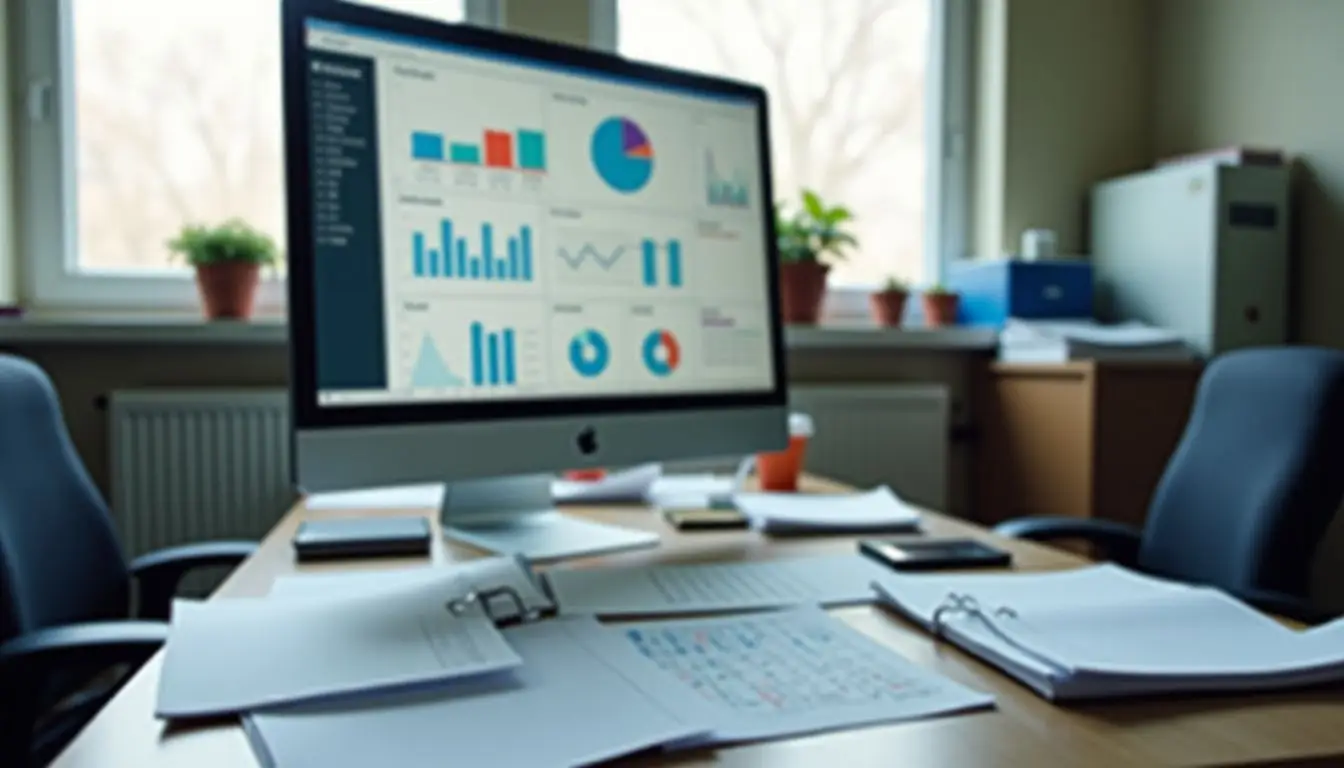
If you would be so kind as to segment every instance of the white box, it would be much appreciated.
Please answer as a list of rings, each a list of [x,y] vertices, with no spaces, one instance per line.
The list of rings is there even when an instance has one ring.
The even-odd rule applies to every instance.
[[[1208,162],[1173,166],[1104,182],[1093,188],[1091,214],[1091,248],[1095,271],[1098,317],[1112,321],[1136,320],[1176,332],[1200,355],[1210,356],[1241,347],[1280,344],[1287,342],[1289,261],[1288,230],[1290,219],[1288,173],[1286,167],[1232,166]]]

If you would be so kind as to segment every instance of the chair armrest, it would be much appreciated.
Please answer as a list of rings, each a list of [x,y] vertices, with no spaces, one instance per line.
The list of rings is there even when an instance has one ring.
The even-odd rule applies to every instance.
[[[168,625],[160,622],[136,621],[115,621],[62,626],[27,633],[0,644],[0,753],[0,763],[22,765],[27,762],[47,683],[60,674],[126,665],[134,672],[163,646],[168,636]],[[128,674],[121,678],[121,683],[130,678]]]
[[[139,586],[139,617],[146,619],[165,621],[169,618],[172,601],[182,580],[188,573],[201,568],[217,566],[236,567],[258,550],[258,544],[246,541],[214,541],[196,543],[158,550],[139,557],[130,564],[129,570]]]
[[[1081,540],[1099,547],[1107,559],[1129,567],[1136,565],[1142,533],[1128,525],[1103,519],[1056,517],[1027,517],[1002,522],[994,528],[994,532],[1007,537],[1043,542],[1062,540]]]
[[[1291,594],[1267,590],[1251,589],[1244,589],[1235,591],[1234,596],[1266,613],[1310,625],[1321,624],[1337,618],[1336,614],[1314,606],[1309,600]]]

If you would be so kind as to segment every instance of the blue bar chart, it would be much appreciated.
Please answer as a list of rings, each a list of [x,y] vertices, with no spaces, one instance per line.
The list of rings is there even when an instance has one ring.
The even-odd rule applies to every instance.
[[[480,322],[473,322],[470,327],[471,373],[473,387],[486,387],[512,386],[517,384],[517,353],[514,328],[506,328],[496,331],[487,331],[484,324]]]
[[[495,227],[489,223],[482,223],[479,230],[479,248],[472,250],[466,235],[459,233],[451,219],[445,218],[438,223],[437,243],[432,243],[426,232],[414,231],[411,236],[412,273],[417,278],[506,282],[532,282],[534,278],[533,267],[533,236],[530,226],[522,226],[503,240],[503,248],[497,248]]]
[[[646,238],[641,241],[641,252],[642,284],[647,287],[656,287],[663,285],[674,288],[680,288],[682,284],[681,242],[675,239],[666,241],[660,249],[658,242],[650,238]],[[660,260],[660,250],[665,259]],[[660,263],[664,268],[660,270]]]
[[[732,178],[726,177],[719,172],[713,151],[706,151],[705,156],[706,190],[707,202],[710,206],[744,208],[749,205],[748,188],[745,180],[741,174],[734,174]]]

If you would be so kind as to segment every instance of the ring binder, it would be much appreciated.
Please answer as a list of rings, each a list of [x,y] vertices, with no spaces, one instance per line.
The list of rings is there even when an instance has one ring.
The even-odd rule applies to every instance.
[[[1019,619],[1018,612],[1009,606],[998,606],[992,612],[993,619],[982,609],[974,596],[950,592],[944,602],[936,608],[932,616],[932,633],[936,639],[947,639],[945,615],[959,613],[978,621],[997,637],[1018,651],[1063,674],[1068,671],[1051,658],[1036,651],[1015,639],[1002,628],[995,618]]]

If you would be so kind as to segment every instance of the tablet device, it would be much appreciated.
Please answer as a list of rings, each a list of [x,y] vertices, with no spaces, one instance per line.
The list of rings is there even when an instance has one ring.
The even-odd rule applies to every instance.
[[[1011,565],[1011,553],[972,539],[955,538],[902,541],[865,540],[858,544],[861,553],[897,570],[907,571],[974,568],[979,567],[1005,567]]]
[[[300,524],[292,542],[298,559],[302,560],[429,555],[432,533],[429,521],[421,516],[399,517],[335,519],[306,521]]]

